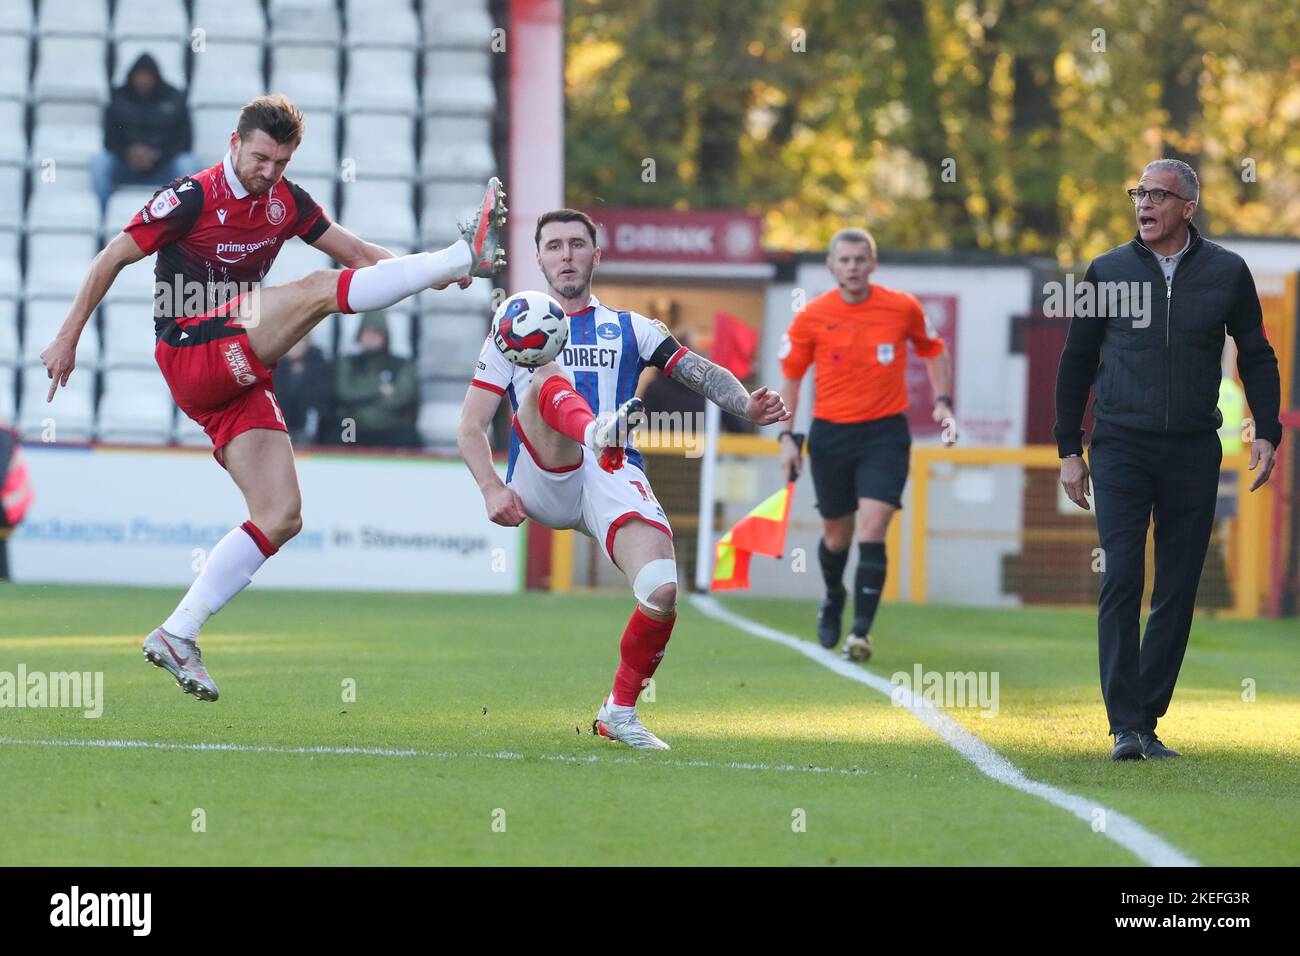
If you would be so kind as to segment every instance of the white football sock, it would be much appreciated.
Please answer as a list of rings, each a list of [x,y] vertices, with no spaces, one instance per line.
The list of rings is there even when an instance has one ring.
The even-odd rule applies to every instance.
[[[171,635],[188,640],[197,640],[202,625],[250,582],[252,576],[265,561],[266,557],[248,532],[238,526],[223,537],[213,549],[203,569],[175,610],[163,624],[163,629]]]
[[[353,272],[346,294],[348,308],[353,312],[364,312],[387,308],[408,297],[434,285],[454,281],[468,275],[472,259],[469,247],[462,239],[440,251],[418,253],[379,261],[374,265],[357,269]]]

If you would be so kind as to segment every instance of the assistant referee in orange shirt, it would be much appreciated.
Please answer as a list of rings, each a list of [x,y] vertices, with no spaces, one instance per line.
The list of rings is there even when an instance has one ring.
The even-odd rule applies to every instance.
[[[935,398],[933,419],[944,426],[945,444],[957,440],[951,398],[952,368],[950,356],[915,296],[869,283],[877,262],[874,238],[861,229],[842,229],[832,238],[826,264],[839,287],[813,299],[796,315],[782,342],[780,354],[784,376],[781,392],[792,418],[797,409],[800,383],[809,365],[815,365],[813,421],[807,441],[818,510],[825,524],[818,557],[827,589],[816,621],[820,644],[829,649],[839,644],[847,593],[842,580],[855,530],[859,543],[859,560],[855,576],[853,624],[843,652],[846,657],[865,662],[872,654],[871,629],[887,574],[886,534],[893,515],[899,508],[909,469],[911,438],[905,412],[908,406],[904,376],[907,341],[925,361]],[[789,430],[780,434],[783,468],[801,471],[800,444]]]

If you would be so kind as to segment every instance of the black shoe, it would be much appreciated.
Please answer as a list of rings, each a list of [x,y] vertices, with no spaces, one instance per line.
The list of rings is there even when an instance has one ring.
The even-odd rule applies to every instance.
[[[1115,741],[1111,756],[1112,761],[1131,760],[1141,760],[1146,756],[1143,745],[1137,731],[1126,730],[1115,733]]]
[[[1180,752],[1167,747],[1159,739],[1154,732],[1146,733],[1140,731],[1138,735],[1144,757],[1153,759],[1172,758],[1181,756]]]
[[[838,593],[828,593],[823,599],[819,609],[817,623],[817,636],[822,647],[832,649],[838,645],[841,637],[842,617],[847,596],[847,590],[842,588]]]

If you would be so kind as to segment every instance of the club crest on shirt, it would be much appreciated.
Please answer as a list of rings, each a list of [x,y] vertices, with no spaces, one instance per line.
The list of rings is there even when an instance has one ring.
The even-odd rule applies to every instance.
[[[895,355],[895,350],[894,343],[882,343],[877,345],[877,362],[882,365],[887,365],[893,362]]]
[[[157,195],[149,205],[149,211],[155,220],[166,216],[180,204],[175,189],[169,188]]]
[[[273,225],[278,225],[284,220],[286,213],[286,209],[283,202],[277,198],[272,198],[267,205],[266,214],[269,222]]]
[[[612,323],[604,323],[597,327],[596,331],[598,336],[604,339],[609,340],[615,339],[621,337],[621,330],[619,326]]]

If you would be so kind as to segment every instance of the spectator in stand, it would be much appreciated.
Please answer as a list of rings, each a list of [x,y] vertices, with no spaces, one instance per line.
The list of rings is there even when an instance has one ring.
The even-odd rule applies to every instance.
[[[293,444],[314,445],[337,442],[336,423],[333,416],[333,371],[322,351],[311,343],[310,338],[304,337],[291,347],[274,371],[274,388]]]
[[[114,187],[126,184],[159,186],[193,171],[199,164],[191,154],[192,130],[185,94],[163,81],[154,57],[143,52],[131,67],[124,85],[114,90],[105,114],[105,152],[93,163],[94,186],[102,205],[106,205]]]
[[[347,423],[349,419],[355,424],[354,438],[358,444],[393,447],[418,447],[420,443],[415,427],[418,410],[418,384],[413,360],[396,356],[389,351],[389,332],[387,320],[382,313],[373,312],[364,314],[357,336],[361,349],[360,353],[341,357],[337,363],[336,392],[339,420],[345,423],[344,436],[348,433]]]

